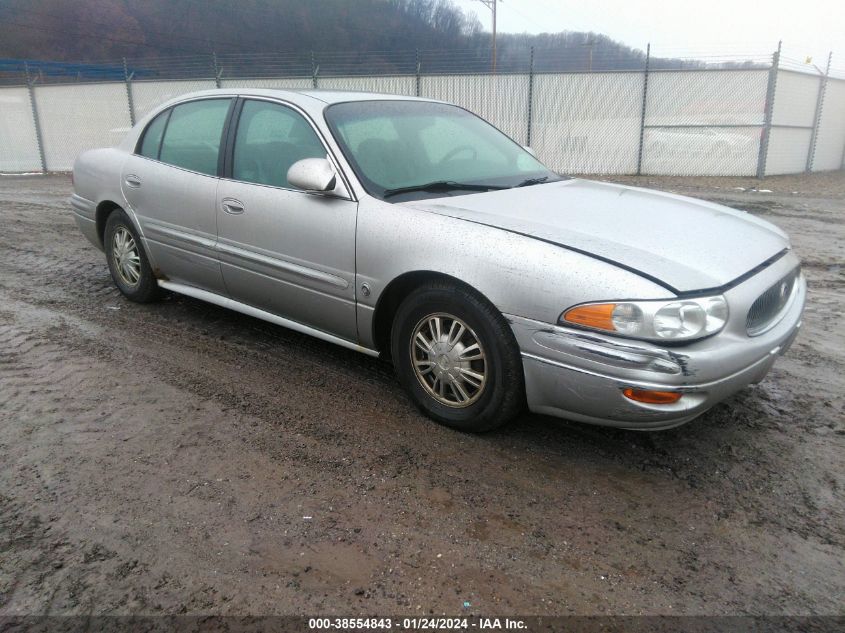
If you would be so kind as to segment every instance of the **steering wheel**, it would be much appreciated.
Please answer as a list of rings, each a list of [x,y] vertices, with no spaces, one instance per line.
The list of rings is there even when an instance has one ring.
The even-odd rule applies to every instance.
[[[452,149],[438,162],[441,164],[447,162],[453,158],[456,155],[463,151],[468,151],[472,152],[472,158],[473,160],[477,158],[477,151],[474,147],[467,145],[463,145]]]

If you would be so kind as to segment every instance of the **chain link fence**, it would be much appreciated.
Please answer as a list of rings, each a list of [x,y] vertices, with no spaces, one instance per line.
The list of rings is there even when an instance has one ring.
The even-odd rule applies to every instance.
[[[23,68],[0,74],[0,172],[11,173],[71,170],[75,157],[86,149],[117,144],[131,127],[164,101],[194,91],[213,88],[264,88],[356,90],[426,97],[456,103],[484,117],[521,144],[529,145],[550,168],[570,174],[619,174],[757,176],[841,169],[845,156],[845,73],[819,68],[782,56],[780,49],[772,55],[699,57],[692,59],[652,55],[650,46],[641,58],[581,49],[575,54],[565,51],[508,50],[497,62],[497,73],[489,73],[489,55],[484,51],[426,51],[256,55],[218,55],[68,65],[22,61]]]

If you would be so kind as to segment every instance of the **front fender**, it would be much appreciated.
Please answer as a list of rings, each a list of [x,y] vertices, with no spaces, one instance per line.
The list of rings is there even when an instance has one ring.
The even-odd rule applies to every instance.
[[[548,323],[556,323],[559,316],[569,306],[587,301],[634,298],[643,299],[672,297],[670,292],[653,282],[614,265],[559,246],[508,231],[401,205],[392,205],[367,196],[359,204],[356,251],[359,341],[365,346],[373,347],[373,316],[380,297],[391,281],[405,274],[418,271],[430,271],[455,278],[467,284],[489,299],[501,312]],[[365,283],[370,293],[360,292]]]

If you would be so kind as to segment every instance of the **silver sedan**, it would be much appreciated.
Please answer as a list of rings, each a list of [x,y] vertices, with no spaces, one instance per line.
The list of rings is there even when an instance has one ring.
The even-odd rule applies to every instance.
[[[115,284],[128,299],[147,303],[166,289],[214,303],[393,362],[398,378],[416,405],[434,420],[465,431],[485,431],[501,425],[524,409],[585,422],[635,429],[665,429],[690,420],[749,384],[761,380],[797,335],[807,288],[787,236],[775,226],[736,210],[675,195],[560,176],[490,124],[459,107],[430,100],[346,92],[260,90],[216,90],[187,95],[162,106],[138,123],[118,147],[85,152],[76,160],[71,202],[78,226],[91,242],[104,251]]]

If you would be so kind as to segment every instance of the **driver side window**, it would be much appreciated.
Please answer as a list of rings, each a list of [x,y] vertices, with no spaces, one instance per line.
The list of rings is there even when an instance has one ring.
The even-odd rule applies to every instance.
[[[293,188],[287,180],[288,169],[297,161],[307,158],[326,158],[327,151],[308,122],[301,115],[290,108],[273,103],[248,99],[244,104],[240,115],[235,139],[232,172],[233,179],[245,182],[288,188]]]

